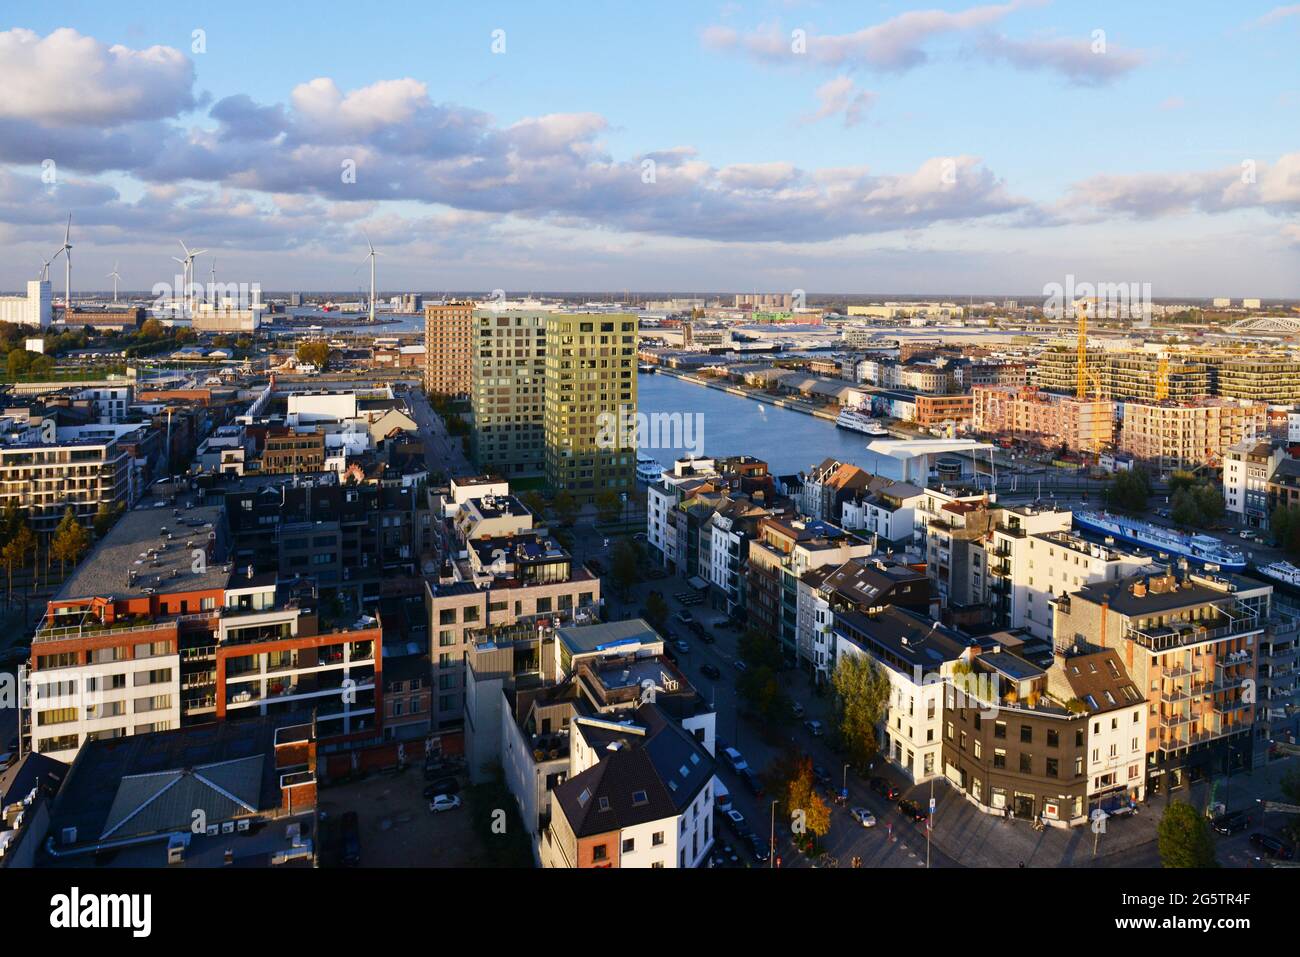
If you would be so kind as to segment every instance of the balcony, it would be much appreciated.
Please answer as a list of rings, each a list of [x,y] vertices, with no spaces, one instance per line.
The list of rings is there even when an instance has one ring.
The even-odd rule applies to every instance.
[[[1145,628],[1129,627],[1125,633],[1126,637],[1150,651],[1159,652],[1176,649],[1210,641],[1223,640],[1247,634],[1259,630],[1258,619],[1251,614],[1237,617],[1227,616],[1196,621],[1181,621],[1159,626]]]

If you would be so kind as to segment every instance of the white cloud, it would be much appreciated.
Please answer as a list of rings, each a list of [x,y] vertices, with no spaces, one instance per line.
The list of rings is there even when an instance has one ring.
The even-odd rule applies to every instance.
[[[168,118],[195,107],[193,92],[194,68],[188,58],[173,48],[158,46],[136,51],[120,45],[108,46],[71,28],[58,29],[43,38],[29,30],[17,28],[0,33],[0,118],[31,121],[48,126],[69,126],[85,123],[107,128],[127,123]]]
[[[873,106],[877,98],[877,93],[857,88],[851,77],[841,76],[828,81],[820,86],[815,92],[819,105],[817,110],[805,118],[805,122],[814,122],[841,114],[845,127],[857,126],[861,121],[865,112]]]

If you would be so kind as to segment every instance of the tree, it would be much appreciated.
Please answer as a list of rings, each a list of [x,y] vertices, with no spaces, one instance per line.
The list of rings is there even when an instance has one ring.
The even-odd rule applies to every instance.
[[[520,494],[519,498],[521,502],[533,515],[536,520],[540,522],[544,520],[546,509],[546,503],[544,498],[537,490],[529,490]]]
[[[34,354],[23,349],[12,349],[6,357],[6,368],[9,378],[17,378],[28,374]]]
[[[1175,523],[1199,528],[1206,528],[1218,522],[1223,516],[1225,509],[1223,497],[1216,485],[1207,481],[1202,481],[1192,485],[1183,485],[1172,497],[1171,518]]]
[[[106,502],[101,502],[93,518],[92,522],[96,539],[103,538],[115,523],[124,510],[121,503],[111,506]]]
[[[158,339],[166,336],[166,328],[159,319],[151,317],[144,322],[140,328],[139,332],[139,336],[144,339]]]
[[[60,562],[60,573],[62,578],[68,562],[75,564],[90,546],[90,537],[86,530],[77,520],[72,509],[68,508],[55,531],[50,554]]]
[[[611,556],[611,575],[616,588],[622,593],[626,593],[629,588],[640,580],[640,551],[634,542],[623,538],[615,544]]]
[[[739,696],[753,713],[766,724],[773,725],[790,719],[790,701],[777,678],[777,673],[783,663],[781,651],[777,643],[771,638],[757,631],[748,631],[739,640],[737,649],[740,657],[746,664],[746,668],[737,680],[736,687]]]
[[[563,525],[572,525],[578,515],[578,505],[573,495],[566,490],[562,490],[555,495],[552,504],[559,522]]]
[[[1166,806],[1158,826],[1158,848],[1163,867],[1169,868],[1205,868],[1218,867],[1207,822],[1190,803],[1182,801],[1174,801]]]
[[[596,496],[595,503],[598,514],[598,519],[601,523],[608,524],[615,522],[620,516],[623,504],[618,494],[610,490],[604,490]]]
[[[668,606],[661,593],[656,590],[651,592],[647,598],[645,608],[647,621],[657,629],[661,629],[667,621],[669,610]]]
[[[776,764],[769,780],[776,799],[790,816],[791,826],[798,842],[802,836],[812,835],[814,839],[823,836],[829,832],[831,824],[831,810],[816,790],[812,759],[805,755],[787,750]]]
[[[1170,475],[1168,482],[1171,493],[1173,493],[1194,487],[1198,483],[1195,475],[1192,471],[1178,469],[1173,471]]]
[[[35,536],[24,522],[0,550],[0,561],[4,564],[8,579],[8,597],[12,601],[13,581],[13,572],[16,567],[23,567],[26,563],[28,555],[32,553],[36,546]]]
[[[318,369],[325,369],[329,358],[330,350],[327,342],[320,340],[301,341],[297,346],[295,352],[296,358],[300,363],[313,365]]]
[[[834,710],[834,726],[848,753],[850,761],[860,769],[866,767],[878,750],[877,727],[884,715],[890,692],[889,678],[883,669],[875,664],[865,655],[847,654],[839,658],[831,678]]]
[[[1145,473],[1137,469],[1130,469],[1120,472],[1115,476],[1105,494],[1106,503],[1110,507],[1128,511],[1144,511],[1151,492],[1150,482]]]
[[[29,375],[40,378],[45,378],[50,376],[54,370],[54,361],[49,355],[37,354],[31,361],[28,370]]]

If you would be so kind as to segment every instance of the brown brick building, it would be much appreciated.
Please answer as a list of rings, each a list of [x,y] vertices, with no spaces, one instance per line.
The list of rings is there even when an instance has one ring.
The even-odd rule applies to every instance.
[[[424,387],[430,395],[464,398],[469,396],[471,389],[474,303],[469,301],[425,305],[425,366]]]

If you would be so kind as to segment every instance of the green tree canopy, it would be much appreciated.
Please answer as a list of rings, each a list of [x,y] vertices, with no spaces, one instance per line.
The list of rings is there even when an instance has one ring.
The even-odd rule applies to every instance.
[[[1158,826],[1158,848],[1163,867],[1169,868],[1209,868],[1218,866],[1208,825],[1203,816],[1189,803],[1182,801],[1173,801],[1165,808]]]
[[[61,574],[69,563],[75,564],[90,547],[90,536],[86,529],[78,522],[72,509],[68,508],[56,529],[51,544],[51,555],[60,562]]]
[[[878,750],[877,728],[885,713],[890,691],[890,681],[884,670],[865,655],[847,654],[839,658],[831,678],[833,697],[835,729],[847,751],[851,762],[860,769],[866,767]]]

